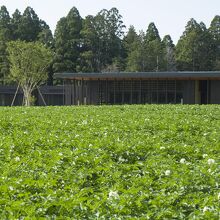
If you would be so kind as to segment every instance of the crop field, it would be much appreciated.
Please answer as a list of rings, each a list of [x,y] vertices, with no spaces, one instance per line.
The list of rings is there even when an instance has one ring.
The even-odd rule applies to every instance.
[[[220,106],[154,105],[137,106],[70,107],[42,107],[24,108],[20,107],[10,108],[0,108],[0,219],[142,219],[206,219],[219,220],[220,216]]]

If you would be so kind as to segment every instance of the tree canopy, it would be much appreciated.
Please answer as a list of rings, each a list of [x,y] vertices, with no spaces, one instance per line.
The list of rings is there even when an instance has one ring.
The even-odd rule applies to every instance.
[[[57,24],[54,35],[52,33],[48,24],[37,15],[33,8],[27,7],[22,14],[17,8],[11,17],[6,7],[2,6],[0,9],[0,82],[6,84],[9,72],[10,64],[8,58],[8,52],[7,48],[8,42],[19,40],[29,42],[39,42],[52,51],[53,56],[53,60],[48,69],[48,83],[53,84],[52,78],[53,72],[94,72],[131,71],[135,72],[142,71],[180,71],[187,70],[191,71],[212,70],[220,70],[220,15],[215,15],[208,28],[203,22],[198,22],[193,18],[189,20],[182,35],[175,46],[170,35],[161,37],[155,23],[151,22],[147,27],[146,30],[136,31],[133,25],[126,31],[122,16],[116,7],[108,10],[104,9],[99,12],[95,15],[89,15],[84,18],[81,17],[80,13],[76,7],[72,7],[66,16],[60,19]]]
[[[24,104],[28,107],[31,103],[31,95],[34,89],[38,86],[45,82],[47,78],[47,69],[52,59],[52,55],[51,51],[42,44],[38,42],[10,41],[7,46],[7,51],[9,55],[10,67],[10,78],[16,82],[22,88],[24,95]]]

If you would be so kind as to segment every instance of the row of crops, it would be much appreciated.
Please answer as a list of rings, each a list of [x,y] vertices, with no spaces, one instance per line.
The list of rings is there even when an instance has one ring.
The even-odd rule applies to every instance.
[[[0,219],[214,219],[219,220],[220,208],[220,106],[154,105],[137,106],[118,106],[86,107],[0,108]]]

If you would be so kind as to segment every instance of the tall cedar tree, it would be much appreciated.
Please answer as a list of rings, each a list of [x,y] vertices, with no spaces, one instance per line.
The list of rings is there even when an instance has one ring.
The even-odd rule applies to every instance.
[[[211,24],[209,28],[209,32],[211,35],[213,40],[213,44],[211,45],[213,52],[213,70],[220,70],[220,16],[216,15],[218,16],[215,16],[211,23]]]
[[[12,34],[11,19],[6,7],[4,6],[3,5],[0,9],[0,82],[4,84],[6,83],[6,79],[8,74],[9,74],[9,62],[7,56],[8,56],[7,51],[7,42],[11,40],[12,38]]]
[[[80,61],[81,61],[80,65],[80,70],[83,72],[98,72],[99,61],[98,56],[98,51],[99,47],[98,42],[98,35],[96,31],[95,21],[95,17],[90,15],[83,20],[83,27],[81,31],[82,43],[82,49],[80,55]]]
[[[20,24],[18,26],[18,30],[19,34],[18,35],[18,39],[29,42],[32,42],[37,41],[38,37],[39,34],[41,30],[40,25],[40,20],[38,16],[35,12],[31,7],[27,7],[24,12],[20,20]]]
[[[139,36],[136,32],[134,27],[132,26],[131,26],[128,31],[128,32],[123,41],[124,46],[126,55],[126,71],[136,72],[137,71],[144,71],[144,49],[143,45],[144,39],[144,35],[143,31]]]
[[[120,15],[118,10],[115,8],[113,8],[109,10],[104,9],[99,12],[95,17],[95,27],[98,39],[98,47],[97,54],[98,70],[101,71],[113,71],[118,68],[120,69],[120,66],[117,65],[121,62],[117,62],[122,59],[122,38],[124,34],[124,29],[125,27],[122,20],[122,16]]]
[[[187,70],[191,71],[212,70],[213,62],[213,53],[212,49],[210,45],[212,45],[212,39],[208,31],[203,23],[198,24],[194,19],[191,19],[187,24],[187,25],[183,34],[177,44],[176,49],[176,56],[177,66],[178,70],[182,71]]]
[[[175,52],[175,45],[174,45],[170,35],[165,35],[162,41],[162,42],[164,46],[165,54],[165,59],[166,71],[175,71],[176,69]]]
[[[158,30],[155,25],[154,23],[150,23],[147,30],[144,41],[145,55],[144,57],[145,61],[144,71],[161,71],[166,69],[165,65],[165,59],[164,48],[160,38]]]
[[[69,12],[67,16],[60,19],[57,25],[55,32],[55,55],[53,67],[56,72],[60,71],[64,72],[67,71],[76,72],[78,67],[80,66],[80,62],[79,58],[82,45],[80,33],[82,29],[82,19],[77,9],[78,8],[73,7]]]

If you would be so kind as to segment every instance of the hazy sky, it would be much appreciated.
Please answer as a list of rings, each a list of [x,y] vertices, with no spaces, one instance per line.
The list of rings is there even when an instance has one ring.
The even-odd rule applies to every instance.
[[[169,33],[176,44],[184,29],[188,20],[193,17],[199,22],[202,21],[208,26],[215,15],[220,15],[220,0],[0,0],[0,5],[5,5],[10,13],[11,15],[17,7],[22,12],[28,6],[32,7],[41,19],[45,20],[54,32],[58,20],[62,17],[67,15],[68,11],[74,6],[79,10],[80,14],[83,18],[88,14],[95,15],[102,9],[109,9],[113,7],[117,8],[123,17],[124,24],[128,27],[133,24],[137,31],[142,30],[146,31],[149,23],[154,22],[158,29],[161,37]]]

